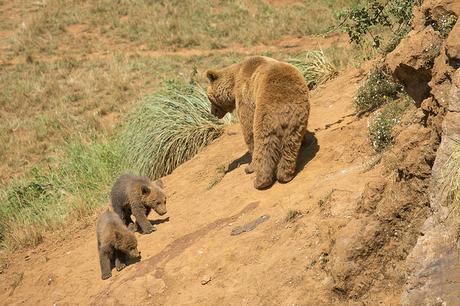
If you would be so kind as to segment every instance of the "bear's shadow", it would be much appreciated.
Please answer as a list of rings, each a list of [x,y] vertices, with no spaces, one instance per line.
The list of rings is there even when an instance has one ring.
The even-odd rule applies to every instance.
[[[308,131],[305,135],[299,153],[296,164],[296,175],[304,169],[305,165],[313,159],[316,155],[320,148],[318,144],[317,138],[316,138],[314,133]],[[244,164],[249,164],[252,159],[250,154],[247,151],[244,155],[233,161],[229,164],[225,173],[225,174],[230,172],[234,170]]]

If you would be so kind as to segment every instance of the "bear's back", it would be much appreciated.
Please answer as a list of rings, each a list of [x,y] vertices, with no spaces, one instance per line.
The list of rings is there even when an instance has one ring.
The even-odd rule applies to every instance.
[[[140,192],[141,188],[140,188],[143,184],[148,185],[149,181],[144,177],[136,176],[129,174],[122,174],[117,180],[113,186],[111,192],[111,200],[113,205],[124,205],[128,203],[132,199],[136,199],[140,196]]]

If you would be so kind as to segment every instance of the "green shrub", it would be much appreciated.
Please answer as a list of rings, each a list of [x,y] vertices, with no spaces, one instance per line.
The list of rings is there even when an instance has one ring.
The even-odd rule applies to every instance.
[[[343,29],[348,35],[351,41],[361,46],[368,40],[375,49],[379,49],[385,52],[389,52],[393,50],[402,38],[408,33],[412,19],[412,10],[415,5],[420,5],[422,0],[391,0],[384,2],[377,0],[361,1],[359,4],[355,5],[348,9],[342,10],[337,13],[337,18],[342,20],[341,23]],[[393,34],[390,37],[390,41],[383,44],[385,47],[381,49],[382,43],[384,40],[382,35],[386,30]]]
[[[390,73],[386,67],[381,67],[377,66],[370,71],[363,85],[359,88],[355,102],[356,109],[360,112],[365,112],[374,110],[389,101],[395,99],[402,90],[402,85],[395,83]]]
[[[298,68],[303,75],[307,82],[310,88],[320,85],[333,78],[337,75],[338,71],[337,67],[327,58],[322,50],[315,50],[307,52],[304,56],[302,56],[295,58],[289,59],[288,62]]]
[[[400,122],[400,118],[404,112],[410,104],[410,99],[408,96],[404,96],[403,98],[389,102],[387,105],[385,105],[382,111],[376,113],[373,121],[370,125],[368,130],[370,139],[375,150],[378,152],[382,151],[389,144],[390,144],[393,138],[392,131],[393,127]]]
[[[153,179],[169,174],[178,166],[192,157],[212,141],[223,133],[223,121],[219,120],[210,113],[210,103],[204,90],[196,86],[181,86],[171,82],[167,89],[159,93],[145,97],[141,105],[130,117],[122,137],[125,149],[125,157],[129,165],[136,171]]]

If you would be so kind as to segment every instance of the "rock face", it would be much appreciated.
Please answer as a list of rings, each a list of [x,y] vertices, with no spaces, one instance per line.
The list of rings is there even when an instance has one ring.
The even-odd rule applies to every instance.
[[[414,10],[413,30],[392,53],[388,55],[386,61],[394,76],[404,84],[409,94],[419,103],[424,114],[422,121],[426,127],[430,127],[441,140],[431,172],[431,179],[429,196],[430,214],[422,227],[421,234],[406,260],[407,270],[405,289],[400,299],[401,305],[458,305],[460,298],[460,265],[458,243],[460,232],[460,211],[457,203],[453,203],[451,191],[452,175],[452,163],[450,158],[453,152],[459,148],[460,138],[460,24],[457,20],[460,13],[460,1],[450,0],[428,0]]]
[[[402,40],[398,47],[387,56],[387,63],[396,78],[401,81],[404,85],[408,94],[413,98],[416,103],[420,104],[430,94],[430,88],[428,84],[430,82],[435,58],[439,55],[442,39],[439,33],[430,26],[420,31],[410,33],[406,38]]]

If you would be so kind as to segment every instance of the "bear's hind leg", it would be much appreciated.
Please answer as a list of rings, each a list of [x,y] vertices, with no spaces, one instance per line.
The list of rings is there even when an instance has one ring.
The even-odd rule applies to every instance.
[[[274,178],[276,167],[280,158],[280,147],[281,143],[280,134],[278,130],[272,127],[271,120],[266,116],[256,116],[254,131],[254,151],[253,160],[251,165],[256,173],[256,178],[254,182],[254,187],[257,189],[264,189],[270,187],[274,182]]]
[[[277,180],[281,183],[286,183],[290,181],[294,178],[295,174],[297,157],[299,153],[302,141],[303,133],[299,130],[295,130],[289,134],[284,137],[283,142],[281,157],[278,164],[276,174]]]

